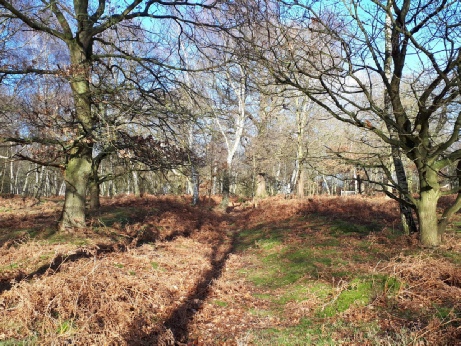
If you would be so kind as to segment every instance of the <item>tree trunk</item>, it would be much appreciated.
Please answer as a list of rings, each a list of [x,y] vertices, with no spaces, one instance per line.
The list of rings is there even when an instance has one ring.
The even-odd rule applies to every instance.
[[[64,179],[61,183],[61,186],[60,186],[58,195],[61,196],[63,196],[65,194],[66,186],[65,180]]]
[[[43,184],[43,179],[44,167],[41,167],[39,171],[39,167],[37,164],[36,178],[36,182],[34,188],[34,192],[33,197],[37,199],[39,199],[41,195]]]
[[[114,195],[113,190],[113,186],[112,188],[113,182],[111,179],[110,181],[106,182],[106,196],[110,198],[113,198]]]
[[[297,184],[297,195],[299,198],[303,198],[305,194],[304,195],[305,179],[305,171],[303,163],[300,168],[298,181]]]
[[[418,214],[420,229],[420,240],[422,245],[425,246],[431,247],[440,245],[441,241],[441,235],[438,230],[437,206],[437,202],[439,198],[439,193],[433,189],[427,190],[421,190],[421,194],[420,198],[418,202]]]
[[[56,172],[54,172],[53,177],[53,182],[54,192],[51,193],[55,196],[58,196],[59,188],[58,184],[58,180]]]
[[[439,221],[438,226],[438,231],[440,236],[442,236],[452,216],[461,209],[461,161],[459,161],[457,165],[456,171],[456,175],[458,179],[457,190],[457,196],[455,201],[450,207],[445,210],[442,216]]]
[[[89,204],[90,210],[94,211],[99,209],[100,207],[100,185],[97,178],[97,176],[95,180],[93,177],[89,180],[89,182],[88,186],[90,199]]]
[[[212,164],[211,167],[211,183],[209,197],[211,197],[211,195],[216,195],[216,193],[218,190],[217,168],[216,164]]]
[[[139,179],[138,172],[134,170],[134,167],[132,167],[132,172],[133,188],[134,194],[136,197],[140,197],[141,196],[141,192]]]
[[[289,185],[289,189],[288,193],[291,194],[293,193],[296,187],[299,177],[299,161],[297,158],[295,161],[295,165],[290,181]]]
[[[291,181],[291,189],[290,193],[292,193],[296,187],[297,190],[297,196],[303,199],[304,195],[305,173],[305,153],[304,151],[305,129],[307,122],[308,109],[312,103],[301,97],[297,97],[295,100],[296,108],[296,113],[297,133],[296,131],[297,143],[295,169],[294,169]]]
[[[14,194],[15,193],[15,189],[14,182],[15,181],[14,174],[14,163],[12,159],[10,162],[10,187],[9,192],[10,194]]]
[[[328,195],[331,195],[331,192],[327,181],[324,174],[323,176],[322,174],[322,178],[325,185],[325,189],[326,189]]]
[[[230,171],[228,167],[223,168],[222,187],[222,194],[223,196],[221,204],[222,207],[227,207],[229,203],[230,187]]]
[[[67,164],[65,174],[66,189],[64,206],[59,224],[59,231],[65,231],[72,228],[85,228],[85,204],[87,184],[91,173],[91,150],[87,147],[81,152],[79,151],[70,158]]]
[[[254,195],[258,198],[264,198],[267,196],[266,187],[265,174],[263,173],[258,173],[257,176],[257,182],[256,195]]]
[[[42,186],[43,196],[48,197],[49,197],[51,188],[50,186],[49,171],[49,170],[44,167],[43,180]]]
[[[25,180],[22,188],[22,195],[24,198],[27,194],[28,184],[29,178],[31,171],[28,171],[26,174]]]
[[[75,141],[73,147],[69,149],[67,156],[67,161],[64,175],[66,184],[65,200],[61,218],[58,229],[64,231],[70,228],[83,228],[86,226],[85,221],[85,205],[87,185],[92,172],[92,150],[93,140],[92,135],[95,122],[91,109],[90,71],[89,58],[91,55],[92,43],[91,39],[82,32],[78,39],[67,42],[70,53],[71,64],[74,72],[70,80],[74,103],[76,119],[80,126],[78,135],[82,138]]]
[[[353,171],[354,187],[354,193],[357,195],[359,192],[359,187],[358,180],[357,169],[355,166]]]
[[[192,205],[197,205],[199,202],[199,188],[200,184],[199,173],[196,168],[194,163],[191,166],[191,173],[192,201]]]
[[[402,191],[399,195],[404,201],[409,202],[409,200],[406,196],[410,193],[409,191],[408,184],[405,171],[400,155],[393,153],[394,165],[396,173],[397,179],[397,183]],[[401,220],[402,225],[404,234],[417,233],[417,226],[413,216],[413,210],[410,205],[404,202],[400,201],[399,204]],[[393,147],[392,151],[398,150]]]
[[[399,204],[402,228],[403,228],[404,234],[417,233],[417,228],[413,215],[413,211],[410,205],[410,201],[408,197],[409,193],[408,183],[399,148],[395,145],[391,145],[391,155],[397,178],[397,182],[399,189]],[[385,35],[385,57],[384,68],[386,77],[389,81],[392,77],[391,65],[392,57],[392,18],[388,15],[386,16]],[[393,139],[397,137],[395,128],[393,127],[391,119],[392,111],[392,105],[389,93],[385,90],[384,97],[384,106],[385,118],[388,118],[388,121],[384,121],[389,132],[390,139]],[[388,0],[387,5],[389,9],[392,8],[394,0]]]
[[[438,226],[437,203],[441,195],[437,171],[434,167],[429,167],[425,165],[418,167],[420,184],[421,187],[420,192],[420,197],[416,202],[416,206],[419,222],[420,241],[423,246],[431,247],[440,245],[441,241],[441,235]]]
[[[6,173],[5,175],[6,169],[6,163],[3,167],[2,174],[1,173],[2,178],[0,186],[0,193],[4,193],[4,188]]]

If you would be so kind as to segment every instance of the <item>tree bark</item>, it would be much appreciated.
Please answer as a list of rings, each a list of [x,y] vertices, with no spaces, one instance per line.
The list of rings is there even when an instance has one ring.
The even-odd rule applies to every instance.
[[[23,184],[22,191],[22,195],[24,198],[27,194],[28,188],[28,184],[29,178],[31,171],[29,170],[26,174],[25,180]]]
[[[134,167],[131,168],[133,168],[132,172],[133,188],[134,194],[136,197],[140,197],[141,196],[141,192],[139,179],[138,172],[134,170]]]
[[[91,110],[90,72],[89,59],[91,55],[91,41],[82,34],[76,39],[67,43],[71,54],[71,68],[73,72],[70,83],[74,100],[76,117],[80,124],[79,133],[79,139],[74,142],[68,153],[64,176],[65,174],[66,187],[65,200],[62,215],[59,224],[59,230],[63,231],[72,228],[81,228],[85,227],[85,209],[86,191],[91,173],[92,165],[92,145],[93,141],[92,134],[94,122]]]
[[[89,181],[88,187],[90,200],[89,202],[89,206],[90,210],[94,211],[99,209],[100,207],[100,185],[98,181],[91,178]]]
[[[420,229],[420,241],[423,246],[433,247],[440,245],[441,241],[441,234],[438,229],[437,208],[437,203],[439,196],[435,190],[432,189],[427,191],[422,191],[420,199],[418,202],[418,214]]]
[[[191,177],[192,197],[192,205],[197,205],[199,202],[199,188],[200,184],[199,173],[194,163],[191,166]]]
[[[92,161],[91,171],[91,175],[88,182],[88,188],[90,200],[89,203],[89,207],[91,211],[95,211],[100,208],[101,182],[98,171],[99,171],[100,164],[103,156],[96,156]]]
[[[303,166],[305,165],[301,164],[297,186],[297,195],[299,198],[303,198],[305,194],[304,195],[305,179],[305,170]]]
[[[437,206],[437,202],[441,195],[439,184],[437,180],[437,171],[427,166],[425,169],[420,169],[420,174],[419,179],[421,184],[420,197],[417,201],[417,210],[419,222],[420,241],[423,246],[432,247],[440,245],[441,241],[441,234],[438,227]]]
[[[222,207],[227,207],[229,203],[230,189],[230,171],[229,167],[226,166],[223,170],[222,185],[222,194],[223,196],[221,204]]]
[[[359,194],[359,182],[357,176],[358,178],[357,169],[355,166],[353,170],[354,187],[354,191],[356,195]]]
[[[14,163],[12,159],[10,162],[10,188],[9,190],[10,194],[15,194],[15,186],[14,181],[15,183],[14,167]]]
[[[457,165],[456,171],[455,171],[458,182],[457,187],[457,197],[454,203],[448,208],[443,212],[442,216],[439,221],[438,226],[438,231],[440,236],[442,236],[445,231],[450,219],[461,207],[461,161],[459,161]]]
[[[410,206],[408,197],[405,197],[410,193],[409,191],[407,179],[404,167],[401,159],[399,154],[393,153],[392,155],[397,178],[397,183],[402,191],[399,195],[404,201],[400,201],[399,205],[401,220],[402,225],[404,234],[417,233],[418,229],[415,221],[413,215],[413,210]],[[394,147],[392,151],[398,151],[398,149]]]
[[[37,165],[36,164],[35,183],[33,195],[34,198],[39,199],[41,195],[41,193],[43,182],[43,177],[44,167],[41,167]]]
[[[328,195],[331,195],[331,191],[329,185],[328,186],[328,181],[326,180],[325,175],[322,175],[322,178],[325,185],[325,189],[326,189]]]
[[[391,145],[391,155],[396,174],[398,187],[399,187],[399,206],[402,226],[404,234],[417,233],[417,227],[413,215],[413,211],[410,206],[410,202],[408,197],[409,191],[407,179],[399,148],[395,145]],[[389,13],[393,5],[393,0],[388,0],[387,6],[389,11],[386,16],[385,35],[385,57],[384,66],[385,76],[389,81],[392,77],[391,72],[392,50],[392,20]],[[392,104],[389,92],[385,89],[384,98],[384,115],[385,123],[389,133],[389,137],[393,139],[397,138],[396,132],[390,120],[392,112]]]
[[[296,135],[297,139],[296,154],[295,167],[292,176],[291,183],[290,187],[291,189],[290,193],[293,193],[294,189],[297,188],[297,197],[304,198],[305,170],[305,152],[304,148],[305,132],[305,128],[307,124],[308,116],[308,110],[312,103],[300,96],[295,99],[296,109],[296,118],[297,130]]]
[[[85,219],[85,207],[86,191],[89,177],[91,173],[91,154],[88,153],[89,149],[88,147],[84,147],[81,152],[74,153],[66,165],[65,178],[66,185],[65,200],[64,206],[59,224],[59,230],[64,231],[76,228],[83,228],[86,226]]]
[[[265,198],[267,195],[266,189],[266,185],[265,174],[263,173],[258,173],[257,176],[257,184],[256,193],[255,197],[260,198]]]
[[[3,169],[1,173],[2,178],[0,186],[0,193],[4,193],[4,188],[6,173],[5,174],[6,170],[6,163],[3,167]]]

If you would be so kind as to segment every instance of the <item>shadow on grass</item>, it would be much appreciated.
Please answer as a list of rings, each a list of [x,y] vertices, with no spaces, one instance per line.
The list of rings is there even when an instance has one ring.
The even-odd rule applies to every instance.
[[[384,226],[373,224],[368,226],[356,224],[338,219],[327,219],[323,216],[313,214],[309,215],[302,215],[298,214],[275,222],[261,223],[239,233],[236,250],[243,251],[250,249],[258,254],[267,267],[266,271],[260,273],[256,269],[252,274],[253,279],[257,284],[274,288],[293,283],[302,278],[307,279],[339,280],[353,277],[361,264],[383,260],[387,260],[400,252],[402,248],[394,249],[388,247],[395,235],[384,230]]]
[[[177,219],[187,230],[171,230],[178,234],[190,232],[201,227],[204,219],[204,215],[217,205],[217,201],[213,199],[206,200],[198,207],[191,206],[191,198],[187,196],[176,198],[165,196],[156,197],[152,196],[147,196],[143,198],[136,198],[132,196],[124,196],[111,199],[102,198],[103,203],[97,211],[88,211],[87,223],[88,229],[96,233],[100,230],[108,229],[114,229],[123,233],[126,229],[142,223],[154,225],[161,223],[173,215],[177,215]],[[0,248],[10,241],[21,237],[27,233],[29,237],[44,240],[52,240],[56,237],[60,237],[56,230],[63,203],[63,199],[46,199],[43,206],[34,204],[33,208],[23,203],[21,198],[15,196],[8,207],[8,212],[2,212],[0,207]],[[166,237],[174,238],[176,236],[167,234]],[[164,234],[168,232],[159,232],[158,236]],[[96,236],[103,236],[102,233]]]
[[[224,238],[220,239],[219,243],[214,246],[210,260],[212,268],[206,272],[198,283],[195,288],[188,296],[184,304],[183,304],[175,310],[165,322],[164,325],[172,331],[176,341],[184,342],[188,342],[188,326],[190,321],[206,300],[210,292],[210,286],[212,281],[220,277],[226,262],[229,256],[234,250],[236,238],[236,234],[235,232],[229,241]],[[226,250],[220,250],[220,246],[225,246],[227,241],[229,243]]]
[[[26,233],[32,238],[37,237],[42,237],[46,238],[52,236],[55,232],[57,221],[59,216],[59,212],[46,212],[34,215],[29,215],[25,216],[19,215],[0,215],[0,247],[2,247],[9,242],[21,237]]]
[[[338,256],[343,246],[342,237],[356,237],[358,242],[362,244],[360,239],[377,231],[376,227],[369,230],[365,227],[353,228],[353,224],[339,224],[336,230],[330,230],[332,223],[327,221],[322,217],[314,217],[308,220],[302,215],[290,215],[277,221],[261,223],[256,227],[250,228],[249,216],[252,210],[245,211],[232,211],[230,216],[237,225],[245,230],[240,232],[234,231],[229,239],[224,234],[214,246],[210,260],[212,268],[201,277],[180,306],[174,309],[164,321],[160,323],[151,331],[143,333],[142,326],[151,325],[153,321],[145,321],[142,316],[133,321],[129,332],[125,337],[125,341],[129,344],[147,345],[156,344],[179,344],[191,342],[190,335],[190,324],[209,296],[211,282],[219,278],[230,254],[234,252],[243,251],[251,247],[268,250],[269,254],[263,259],[268,269],[263,273],[257,270],[253,271],[252,281],[257,285],[272,289],[276,289],[297,282],[301,279],[310,277],[316,280],[322,275],[326,281],[335,278],[353,277],[346,267],[342,269],[348,260],[354,267],[354,258]],[[182,234],[172,233],[171,236],[163,238],[163,242],[173,240],[179,235],[188,236],[188,234]],[[361,251],[365,253],[367,258],[376,257],[376,252],[366,249]],[[324,236],[316,240],[315,236],[324,232]],[[228,246],[226,250],[221,250],[227,241]],[[299,247],[299,241],[304,244]],[[356,261],[363,261],[362,257]]]
[[[450,298],[439,299],[438,295],[448,286],[447,293],[461,285],[451,268],[438,277],[430,277],[428,281],[420,283],[430,292],[437,285],[439,292],[433,290],[438,301],[423,301],[425,293],[418,292],[419,283],[409,287],[406,280],[385,266],[387,262],[397,264],[396,256],[414,256],[417,262],[419,250],[410,239],[392,227],[394,217],[391,211],[382,211],[382,219],[377,218],[378,208],[371,207],[365,208],[360,219],[362,200],[352,204],[350,211],[346,212],[346,206],[338,207],[333,200],[329,211],[327,201],[315,201],[304,205],[297,210],[288,208],[285,218],[282,212],[272,210],[267,215],[267,220],[255,218],[239,235],[237,242],[237,250],[250,252],[256,260],[251,266],[242,270],[242,275],[260,289],[260,298],[265,300],[270,311],[285,320],[289,326],[255,331],[255,335],[261,335],[260,339],[254,339],[264,344],[334,344],[334,339],[328,339],[328,335],[335,333],[338,340],[353,344],[363,344],[350,337],[351,331],[363,328],[360,333],[370,333],[377,345],[386,340],[391,344],[412,344],[418,340],[425,342],[428,333],[437,333],[435,337],[431,336],[427,344],[442,345],[458,345],[461,334],[460,328],[461,318],[458,301]],[[312,333],[321,332],[313,338],[302,322],[290,324],[291,315],[283,316],[287,303],[291,306],[306,303],[306,297],[312,297],[319,302],[311,311],[308,318]],[[340,328],[335,325],[342,313],[349,320]],[[422,297],[421,302],[413,303],[413,295]],[[363,324],[353,315],[370,321]],[[413,274],[408,277],[414,279],[419,276]],[[400,332],[405,333],[405,339],[401,338]],[[433,343],[437,339],[443,340],[439,343]],[[280,213],[275,218],[274,212]]]
[[[356,197],[348,197],[310,198],[300,207],[299,214],[304,215],[309,215],[311,214],[320,215],[332,221],[336,221],[341,224],[353,224],[353,227],[363,226],[371,231],[378,230],[384,226],[391,227],[400,227],[400,220],[397,203],[395,201],[386,199],[369,199],[358,196]]]
[[[190,205],[189,200],[185,197],[180,200],[166,196],[162,197],[156,197],[136,198],[130,196],[106,200],[104,205],[96,212],[90,212],[88,219],[89,228],[70,233],[59,233],[54,226],[59,215],[59,201],[51,201],[47,207],[56,207],[54,211],[43,212],[35,209],[32,214],[17,203],[11,207],[17,207],[18,212],[0,216],[0,248],[7,249],[17,246],[25,246],[30,239],[39,239],[51,242],[68,243],[83,246],[70,255],[59,254],[48,264],[42,266],[33,272],[29,273],[18,271],[0,279],[0,293],[10,289],[14,281],[26,280],[49,273],[57,272],[64,262],[75,261],[81,258],[88,258],[105,253],[126,251],[127,247],[138,247],[144,244],[159,241],[172,241],[181,236],[188,237],[195,231],[199,230],[204,223],[211,223],[221,221],[216,216],[209,212],[209,207],[217,204],[211,199],[206,206],[194,207]],[[96,245],[84,246],[88,243],[86,237],[92,238],[93,241],[97,241]],[[105,238],[111,243],[107,244],[101,243],[101,238]],[[163,223],[167,226],[157,226]]]
[[[63,254],[57,254],[50,263],[41,266],[33,272],[27,274],[23,272],[16,273],[9,277],[0,279],[0,294],[12,288],[14,282],[20,282],[24,280],[28,281],[46,275],[53,275],[59,272],[61,265],[67,262],[74,262],[83,258],[90,258],[100,256],[98,255],[114,252],[125,252],[127,249],[125,245],[121,244],[99,244],[90,248],[83,248],[75,250],[73,253],[67,255]]]
[[[163,344],[168,345],[179,344],[190,342],[189,337],[189,333],[190,323],[195,315],[206,301],[210,293],[210,286],[212,282],[220,277],[229,255],[234,252],[237,233],[233,232],[231,238],[223,234],[212,248],[212,253],[210,257],[211,268],[204,273],[195,286],[185,299],[183,303],[171,312],[168,317],[163,323],[163,327],[158,328],[151,332],[147,333],[143,333],[139,326],[144,326],[150,323],[141,317],[135,319],[129,333],[125,337],[125,341],[130,345],[152,345]]]

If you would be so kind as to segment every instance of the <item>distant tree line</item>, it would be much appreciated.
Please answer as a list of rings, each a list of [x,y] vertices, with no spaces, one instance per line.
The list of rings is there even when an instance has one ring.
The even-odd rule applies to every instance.
[[[0,1],[0,193],[33,196],[65,195],[65,201],[58,229],[69,232],[86,226],[87,208],[98,209],[100,196],[123,194],[163,193],[192,194],[197,204],[201,195],[222,194],[225,203],[231,194],[249,197],[280,194],[302,196],[317,194],[385,194],[399,202],[404,232],[418,232],[423,245],[438,246],[451,216],[461,208],[460,85],[461,50],[460,9],[458,2],[443,0],[394,0],[362,2],[353,0],[309,1],[260,0],[251,2],[241,0],[151,1]],[[438,214],[437,201],[445,194],[455,194],[454,203]]]

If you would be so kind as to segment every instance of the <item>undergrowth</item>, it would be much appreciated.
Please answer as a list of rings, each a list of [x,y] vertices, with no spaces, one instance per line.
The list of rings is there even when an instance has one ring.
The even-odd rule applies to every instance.
[[[406,344],[425,345],[455,345],[461,343],[460,320],[461,305],[459,301],[461,272],[457,268],[460,252],[459,238],[452,233],[450,246],[431,252],[417,248],[412,238],[396,234],[394,223],[386,222],[379,224],[375,221],[362,218],[359,224],[349,220],[354,208],[342,220],[337,210],[334,218],[326,218],[325,212],[319,212],[319,205],[325,201],[313,201],[298,205],[298,210],[290,210],[296,217],[285,218],[283,222],[258,223],[240,233],[240,251],[253,260],[239,273],[258,288],[257,298],[268,302],[264,306],[264,315],[277,316],[280,320],[279,326],[255,330],[251,335],[255,344],[298,345],[302,344],[329,345],[345,344],[358,345]],[[336,200],[331,200],[330,208],[334,209]],[[292,207],[288,205],[277,205],[279,209]],[[258,315],[258,310],[253,308],[250,313]],[[362,205],[367,201],[359,200],[357,204]],[[307,214],[313,208],[317,213]]]
[[[58,199],[43,200],[40,204],[20,199],[0,200],[0,345],[87,344],[150,345],[194,344],[219,345],[461,345],[461,244],[456,219],[446,237],[446,244],[435,250],[420,249],[414,238],[401,235],[398,228],[398,208],[392,201],[381,199],[347,198],[312,198],[304,200],[267,199],[260,202],[257,208],[237,200],[226,209],[219,208],[219,199],[208,200],[194,208],[187,197],[147,197],[140,199],[126,197],[104,201],[101,210],[90,217],[87,229],[67,234],[56,233],[51,225],[57,220],[62,201]]]

